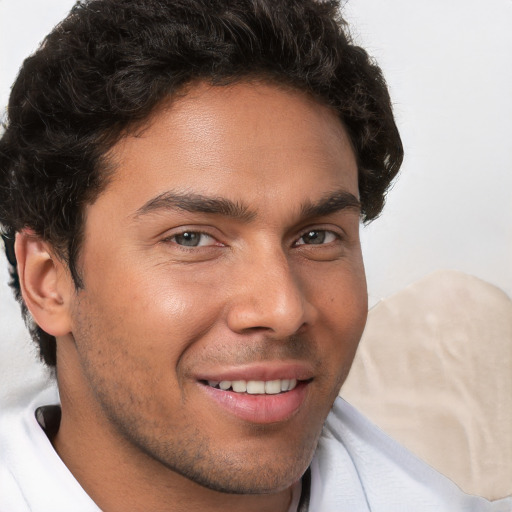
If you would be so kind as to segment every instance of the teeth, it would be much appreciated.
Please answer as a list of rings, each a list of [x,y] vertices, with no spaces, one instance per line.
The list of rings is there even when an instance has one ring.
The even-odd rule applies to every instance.
[[[274,380],[272,381],[266,381],[265,384],[265,393],[268,394],[277,394],[281,392],[281,381],[279,380]]]
[[[297,385],[297,379],[279,379],[281,380],[263,381],[257,381],[253,380],[247,381],[243,380],[229,381],[217,381],[209,380],[208,385],[215,388],[219,388],[224,391],[231,390],[238,393],[259,394],[276,394],[293,390]]]
[[[247,393],[250,394],[264,394],[265,392],[265,382],[263,381],[248,381],[247,384]]]
[[[248,383],[245,383],[247,382],[243,380],[239,380],[237,381],[233,381],[232,384],[232,390],[239,393],[242,393],[247,391]]]

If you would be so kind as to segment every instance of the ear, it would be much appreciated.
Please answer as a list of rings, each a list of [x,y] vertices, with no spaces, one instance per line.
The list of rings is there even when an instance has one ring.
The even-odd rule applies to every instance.
[[[15,249],[19,279],[23,299],[36,324],[49,334],[55,336],[63,336],[71,332],[70,302],[73,285],[67,268],[53,253],[50,246],[31,230],[25,229],[16,234]]]

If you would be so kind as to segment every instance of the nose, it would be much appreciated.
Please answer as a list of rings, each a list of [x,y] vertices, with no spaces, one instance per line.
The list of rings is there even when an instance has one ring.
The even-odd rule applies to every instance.
[[[228,326],[235,332],[241,333],[257,330],[267,331],[277,338],[283,338],[295,334],[302,328],[312,322],[314,318],[314,309],[308,300],[307,294],[299,275],[292,270],[284,252],[280,249],[271,251],[260,251],[251,257],[249,262],[237,270],[233,283],[235,287],[227,317]]]

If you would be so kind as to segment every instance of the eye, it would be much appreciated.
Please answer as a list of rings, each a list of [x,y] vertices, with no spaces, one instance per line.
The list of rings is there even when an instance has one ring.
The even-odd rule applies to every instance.
[[[327,244],[333,242],[340,237],[333,232],[326,230],[310,230],[301,236],[296,243],[296,245],[316,245]]]
[[[183,232],[172,236],[166,240],[181,246],[190,247],[196,247],[217,245],[218,243],[213,237],[205,233],[200,232],[188,231]]]

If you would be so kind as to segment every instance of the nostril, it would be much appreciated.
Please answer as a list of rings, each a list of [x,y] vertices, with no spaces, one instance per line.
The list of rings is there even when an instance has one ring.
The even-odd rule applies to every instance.
[[[256,326],[252,327],[245,328],[244,331],[249,332],[271,331],[273,330],[269,327],[259,326]]]

